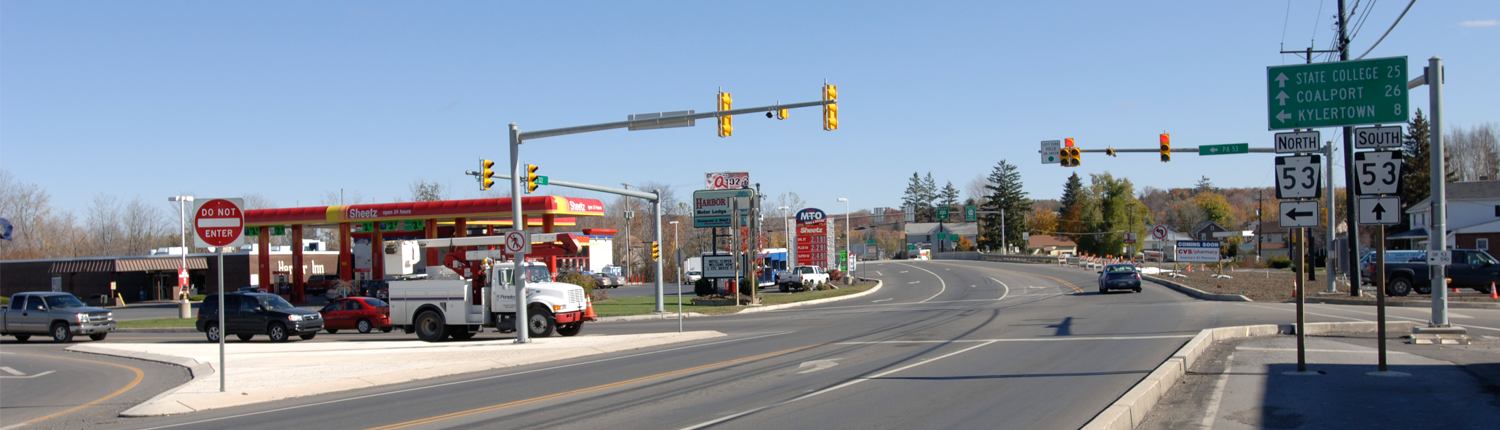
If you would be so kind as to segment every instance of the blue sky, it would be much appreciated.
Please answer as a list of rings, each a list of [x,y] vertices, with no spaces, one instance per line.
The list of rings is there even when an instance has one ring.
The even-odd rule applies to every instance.
[[[1206,157],[1179,153],[1166,165],[1153,154],[1086,154],[1079,169],[1042,165],[1036,152],[1040,141],[1074,137],[1083,148],[1151,148],[1162,131],[1172,133],[1174,146],[1247,142],[1261,148],[1272,143],[1266,125],[1264,67],[1303,61],[1278,49],[1327,48],[1332,39],[1336,0],[1214,2],[752,2],[0,2],[0,167],[51,192],[56,207],[81,213],[97,193],[159,201],[181,192],[224,198],[258,192],[282,207],[317,205],[325,191],[354,190],[381,203],[404,197],[415,180],[436,181],[452,188],[452,198],[479,198],[478,186],[462,171],[476,169],[480,157],[507,162],[507,124],[533,130],[624,120],[628,114],[683,110],[711,111],[719,87],[733,94],[736,107],[817,100],[824,79],[840,88],[840,130],[822,131],[817,108],[795,110],[785,122],[754,115],[736,117],[734,137],[718,138],[711,120],[690,128],[644,131],[615,130],[529,141],[521,156],[555,180],[609,185],[652,181],[671,184],[684,199],[702,185],[704,171],[748,171],[768,195],[796,192],[812,206],[839,213],[845,196],[855,209],[899,205],[908,178],[916,171],[962,188],[1004,159],[1018,166],[1031,198],[1058,198],[1067,175],[1108,172],[1144,187],[1189,187],[1204,175],[1221,187],[1271,186],[1271,154]],[[1408,56],[1414,71],[1436,54],[1447,63],[1446,123],[1463,127],[1500,120],[1499,1],[1431,1],[1419,2],[1370,57]],[[1355,57],[1370,47],[1399,15],[1406,1],[1376,2],[1352,44]],[[1411,93],[1411,104],[1428,111],[1426,88]],[[553,187],[556,194],[612,197]]]

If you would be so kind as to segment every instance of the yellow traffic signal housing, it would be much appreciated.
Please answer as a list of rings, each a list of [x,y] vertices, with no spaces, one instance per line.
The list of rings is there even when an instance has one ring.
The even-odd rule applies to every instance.
[[[732,122],[732,116],[724,115],[719,117],[718,137],[730,137],[733,131]],[[720,92],[718,95],[718,111],[727,111],[732,109],[732,97],[730,93]]]
[[[1117,156],[1115,151],[1111,148],[1107,148],[1106,150],[1106,154],[1113,157]]]
[[[1160,146],[1161,162],[1169,162],[1171,153],[1170,148],[1170,134],[1164,133],[1160,135]]]
[[[528,164],[526,166],[526,173],[527,185],[526,194],[534,193],[538,187],[537,181],[538,177],[536,172],[539,166]]]
[[[1069,154],[1071,161],[1071,167],[1076,167],[1080,165],[1081,159],[1080,152],[1078,148],[1074,147],[1075,148],[1068,148]]]
[[[1069,150],[1068,148],[1059,148],[1059,162],[1062,167],[1071,167],[1071,160]]]
[[[493,186],[494,182],[492,178],[494,174],[492,168],[494,165],[494,161],[481,159],[481,164],[482,168],[481,185],[481,190],[488,190]]]
[[[789,109],[778,109],[776,112],[777,119],[782,120],[789,118]]]
[[[660,256],[659,242],[652,242],[651,247],[652,257],[652,261],[659,260]]]
[[[823,107],[823,129],[831,131],[838,129],[838,107],[836,102],[837,98],[837,87],[833,85],[829,85],[825,84],[822,91],[822,100],[827,101],[833,101],[836,103],[825,104]]]

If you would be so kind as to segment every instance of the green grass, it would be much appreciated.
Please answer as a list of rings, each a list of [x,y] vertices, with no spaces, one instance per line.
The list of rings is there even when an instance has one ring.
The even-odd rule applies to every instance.
[[[647,296],[612,299],[608,301],[597,301],[593,302],[595,313],[601,317],[626,316],[653,314],[655,307],[655,298]],[[848,287],[844,287],[837,290],[829,290],[783,294],[761,295],[763,305],[775,305],[848,295],[866,291],[874,286],[875,282],[865,282]],[[690,302],[693,296],[683,295],[682,312],[692,313],[694,312],[709,315],[721,315],[737,313],[747,306],[695,306]],[[674,298],[667,298],[663,308],[668,312],[675,312],[678,304]]]
[[[195,328],[195,318],[160,318],[158,319],[130,320],[124,321],[117,321],[117,328]]]

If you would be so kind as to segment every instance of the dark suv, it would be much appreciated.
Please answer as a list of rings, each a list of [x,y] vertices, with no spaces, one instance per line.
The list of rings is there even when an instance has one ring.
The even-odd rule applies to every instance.
[[[259,334],[265,334],[274,342],[284,341],[294,334],[305,340],[312,339],[318,331],[323,330],[324,322],[318,312],[294,307],[279,296],[273,294],[232,292],[224,295],[225,315],[225,330],[227,334],[237,335],[240,340],[247,341]],[[218,342],[220,338],[218,318],[219,299],[215,293],[203,299],[196,323],[197,330],[205,333],[210,342]]]

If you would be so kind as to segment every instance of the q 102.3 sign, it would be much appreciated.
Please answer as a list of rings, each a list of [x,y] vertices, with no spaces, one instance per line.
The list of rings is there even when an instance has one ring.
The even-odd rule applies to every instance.
[[[1278,199],[1317,198],[1321,197],[1321,155],[1306,155],[1304,156],[1282,156],[1276,158],[1274,172],[1276,179],[1276,195]]]

